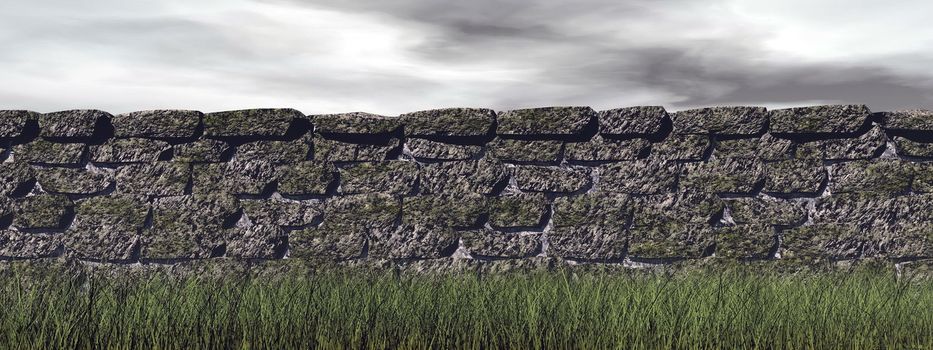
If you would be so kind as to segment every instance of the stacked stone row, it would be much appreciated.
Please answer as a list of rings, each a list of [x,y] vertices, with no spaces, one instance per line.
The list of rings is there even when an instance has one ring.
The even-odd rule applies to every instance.
[[[759,107],[713,107],[669,113],[657,106],[628,107],[597,112],[587,107],[547,107],[496,112],[487,109],[459,108],[430,110],[390,117],[363,113],[305,115],[293,109],[258,109],[207,113],[179,110],[146,111],[115,115],[96,110],[75,110],[41,114],[25,111],[0,111],[0,259],[28,259],[57,256],[104,262],[159,262],[222,257],[249,259],[432,259],[450,257],[496,260],[548,256],[584,262],[667,261],[692,258],[833,260],[866,258],[911,259],[933,256],[933,117],[933,113],[922,111],[872,113],[863,105],[832,105],[771,110]]]

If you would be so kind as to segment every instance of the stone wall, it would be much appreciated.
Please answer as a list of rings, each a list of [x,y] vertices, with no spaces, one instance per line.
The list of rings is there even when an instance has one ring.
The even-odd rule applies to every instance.
[[[596,112],[588,107],[555,107],[502,111],[463,108],[422,111],[391,117],[362,113],[307,116],[293,109],[261,109],[207,113],[179,110],[138,112],[116,115],[96,110],[74,110],[42,114],[25,111],[0,111],[0,258],[6,261],[51,258],[110,264],[173,264],[208,259],[252,262],[274,260],[411,263],[552,262],[638,266],[697,260],[822,262],[872,259],[899,262],[933,257],[933,127],[933,112],[917,111],[872,113],[863,105],[832,105],[773,110],[757,107],[715,107],[668,113],[661,107],[629,107]]]

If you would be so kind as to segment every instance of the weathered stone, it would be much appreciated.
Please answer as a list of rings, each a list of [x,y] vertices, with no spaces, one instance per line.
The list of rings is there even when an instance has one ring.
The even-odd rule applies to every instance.
[[[832,193],[857,192],[871,192],[889,195],[907,192],[910,188],[916,169],[911,163],[903,161],[886,159],[873,161],[857,161],[835,164],[829,167],[830,180],[829,188]]]
[[[660,133],[663,124],[663,120],[669,116],[662,106],[637,106],[635,107],[630,107],[607,110],[598,112],[599,132],[606,135],[645,135]]]
[[[815,260],[855,258],[860,256],[862,248],[866,239],[856,226],[843,224],[820,224],[816,225],[804,226],[784,231],[781,236],[781,258]]]
[[[44,191],[52,193],[65,194],[92,194],[99,193],[107,189],[113,182],[113,176],[112,172],[97,169],[91,170],[83,168],[68,168],[36,167],[34,170],[38,182]]]
[[[143,231],[141,239],[141,258],[146,259],[208,258],[225,244],[226,227],[239,214],[239,207],[236,198],[228,195],[189,195],[157,199],[153,205],[152,228]]]
[[[378,161],[385,160],[396,157],[400,148],[401,142],[398,138],[392,138],[372,144],[365,144],[351,143],[328,139],[316,136],[313,140],[314,144],[314,159],[320,161],[344,162],[357,161]]]
[[[23,259],[32,259],[52,256],[61,248],[60,235],[49,233],[31,233],[0,229],[0,257],[6,258]]]
[[[6,224],[2,223],[13,215],[14,211],[14,201],[8,197],[0,195],[0,229],[6,228]]]
[[[63,111],[42,114],[38,116],[38,122],[40,129],[40,136],[45,137],[91,137],[94,133],[97,121],[102,118],[109,118],[110,114],[106,112],[98,110],[67,110]]]
[[[401,205],[398,199],[390,195],[384,194],[362,194],[354,195],[333,197],[325,202],[325,216],[324,223],[350,223],[360,225],[366,228],[385,228],[393,226],[399,220],[401,213]]]
[[[473,257],[518,258],[524,258],[536,255],[541,249],[541,240],[539,234],[512,233],[506,233],[500,232],[486,228],[462,232],[461,236],[464,246]]]
[[[133,258],[133,252],[137,243],[137,238],[144,224],[149,211],[149,206],[145,197],[116,195],[108,196],[94,197],[77,202],[76,214],[74,222],[65,234],[63,239],[66,249],[78,258],[86,258],[100,260],[128,260]]]
[[[21,135],[26,125],[27,121],[38,119],[38,113],[24,110],[0,110],[0,138],[13,138]]]
[[[456,249],[458,245],[458,235],[451,229],[442,225],[422,224],[403,224],[392,230],[372,230],[369,242],[369,256],[376,258],[401,259],[422,259],[439,258],[451,255]]]
[[[313,116],[313,122],[315,126],[315,132],[323,134],[375,134],[390,133],[396,131],[401,125],[401,119],[397,117],[393,117],[374,114],[363,112],[353,112],[349,113],[317,115]]]
[[[60,195],[55,195],[41,194],[17,199],[14,205],[14,216],[13,225],[20,229],[58,229],[65,228],[69,223],[73,209],[73,204],[71,200],[64,196]]]
[[[924,194],[900,196],[893,198],[893,203],[885,203],[894,207],[894,221],[898,223],[910,223],[914,224],[927,223],[933,223],[933,194]]]
[[[42,139],[37,139],[29,143],[14,146],[13,150],[14,160],[37,164],[64,165],[75,165],[81,163],[84,157],[85,149],[85,145],[81,143],[62,143],[52,142]]]
[[[632,216],[633,201],[629,196],[620,194],[612,194],[597,192],[593,192],[575,196],[559,197],[554,200],[552,221],[555,227],[575,227],[580,226],[625,227]]]
[[[478,194],[461,194],[456,196],[440,195],[427,195],[408,197],[403,197],[402,218],[402,223],[430,223],[455,227],[473,227],[480,224],[479,219],[487,212],[486,197]]]
[[[233,161],[228,163],[198,164],[192,164],[192,192],[201,194],[224,193],[258,195],[263,193],[271,183],[277,180],[279,175],[279,169],[274,165],[268,162],[254,161]]]
[[[237,160],[266,162],[276,164],[296,163],[307,159],[310,151],[310,145],[301,139],[290,141],[269,141],[265,140],[252,142],[241,145],[237,147],[236,158]]]
[[[868,240],[863,249],[863,255],[867,257],[877,257],[894,259],[927,257],[933,257],[933,225],[927,223],[922,224],[910,224],[900,225],[888,228],[878,228],[869,231]]]
[[[801,107],[775,110],[770,111],[770,128],[772,133],[803,134],[844,133],[855,133],[863,126],[872,113],[866,105],[824,105],[820,106]]]
[[[933,163],[914,163],[914,177],[911,186],[914,192],[923,193],[933,193]]]
[[[379,192],[402,195],[411,193],[418,178],[418,164],[410,161],[386,161],[382,162],[374,162],[358,163],[339,169],[341,182],[339,191],[344,194],[367,193]]]
[[[502,228],[529,228],[542,226],[542,219],[547,209],[548,203],[547,198],[542,194],[519,193],[517,194],[496,197],[489,199],[489,222],[493,227]]]
[[[253,225],[248,227],[236,227],[228,230],[226,240],[226,247],[225,256],[230,257],[244,259],[268,259],[275,258],[280,254],[284,253],[287,235],[279,226],[273,225]]]
[[[599,188],[606,191],[636,194],[656,194],[673,190],[677,182],[678,175],[681,170],[680,163],[648,159],[607,164],[599,167]]]
[[[903,156],[921,158],[933,158],[933,143],[921,142],[915,141],[904,137],[896,136],[892,138],[897,154]]]
[[[648,196],[637,198],[633,204],[634,226],[658,226],[667,223],[700,224],[709,223],[716,220],[722,215],[725,204],[720,198],[712,194],[692,191]]]
[[[290,257],[302,259],[322,259],[342,260],[356,258],[361,256],[366,242],[367,229],[363,225],[338,222],[325,222],[322,226],[289,232],[289,241]]]
[[[819,224],[847,224],[865,227],[886,225],[894,221],[897,201],[870,193],[843,193],[817,199],[812,217],[813,222]]]
[[[34,171],[24,162],[17,161],[13,162],[0,162],[0,195],[9,195],[23,190],[25,186],[31,186],[35,179]]]
[[[284,136],[292,122],[297,119],[305,119],[304,115],[295,109],[251,109],[245,110],[225,111],[205,114],[203,118],[205,135],[213,137],[227,137],[248,136],[259,137]]]
[[[189,110],[147,110],[115,115],[110,119],[114,129],[115,137],[176,138],[190,138],[195,136],[202,116],[201,112]]]
[[[247,200],[241,200],[240,203],[246,215],[254,224],[263,225],[273,225],[297,227],[312,224],[316,219],[322,215],[322,203],[318,201],[299,201],[276,198],[269,199]]]
[[[735,135],[751,135],[763,133],[768,121],[768,111],[763,107],[741,107],[715,107],[694,109],[676,112],[671,115],[675,132],[685,134],[712,134]]]
[[[172,160],[178,162],[188,162],[192,163],[207,162],[222,162],[224,153],[231,147],[226,142],[210,139],[202,139],[193,142],[176,145],[172,148],[174,153]]]
[[[822,189],[823,185],[827,178],[827,173],[821,161],[817,160],[788,160],[776,162],[764,163],[765,182],[763,192],[778,195],[817,195]]]
[[[167,142],[140,138],[128,138],[126,139],[111,139],[106,144],[89,146],[91,155],[91,161],[99,163],[124,163],[153,162],[157,160],[162,152],[171,148]]]
[[[919,260],[902,263],[898,272],[898,280],[913,281],[933,281],[933,259],[922,259],[924,260]]]
[[[116,192],[123,194],[131,194],[161,196],[183,195],[190,176],[190,169],[188,165],[183,163],[163,162],[156,162],[152,163],[134,164],[120,167],[116,172]]]
[[[594,260],[616,260],[624,257],[627,238],[625,230],[622,225],[610,226],[586,225],[582,226],[574,226],[554,227],[547,235],[550,250],[554,255],[564,258]]]
[[[833,139],[820,141],[823,151],[823,159],[830,160],[851,160],[875,158],[881,155],[886,148],[887,138],[882,129],[878,126],[874,126],[866,133],[854,138],[838,139]]]
[[[491,133],[495,117],[495,112],[489,109],[477,108],[444,108],[413,112],[401,115],[401,119],[405,125],[405,136],[483,136]]]
[[[655,158],[666,160],[689,161],[700,161],[705,158],[707,151],[711,149],[711,141],[708,135],[695,135],[671,134],[663,141],[652,145],[651,156]]]
[[[278,191],[284,195],[296,196],[311,195],[321,195],[326,194],[328,189],[336,178],[336,170],[332,164],[328,163],[313,161],[306,161],[293,164],[280,167],[279,172]]]
[[[144,196],[122,195],[109,195],[107,196],[100,196],[79,200],[76,204],[74,226],[81,226],[87,228],[98,228],[106,226],[116,226],[123,225],[141,229],[145,225],[146,218],[149,212],[149,205],[147,200]]]
[[[488,151],[490,156],[501,161],[512,162],[557,162],[560,158],[563,144],[561,141],[549,140],[537,140],[531,141],[497,138],[488,145]]]
[[[630,231],[628,255],[637,258],[657,259],[676,258],[697,258],[705,256],[711,246],[715,243],[716,237],[715,232],[709,227],[705,225],[689,225],[669,223],[648,227],[633,227]]]
[[[718,228],[714,229],[716,240],[716,245],[715,256],[725,258],[754,258],[758,259],[769,258],[776,247],[776,232],[771,226],[763,225],[738,225]]]
[[[644,154],[648,151],[650,144],[646,139],[640,138],[621,140],[606,139],[598,135],[587,142],[574,142],[565,144],[565,158],[571,161],[610,161],[633,160]]]
[[[781,225],[797,225],[801,224],[807,220],[806,202],[778,199],[771,197],[766,197],[762,198],[739,198],[726,201],[730,210],[731,217],[736,224],[758,224]]]
[[[461,193],[470,193],[491,194],[499,184],[506,180],[509,175],[501,162],[484,159],[477,160],[423,164],[421,182],[421,190],[425,193],[435,194],[444,193],[448,194]]]
[[[445,160],[465,160],[475,158],[481,154],[483,147],[476,145],[467,145],[451,144],[423,139],[413,138],[406,140],[406,147],[412,156],[418,159]]]
[[[518,188],[524,191],[535,192],[546,192],[567,193],[579,191],[590,185],[590,175],[588,169],[584,168],[524,165],[510,169]]]
[[[741,158],[718,158],[702,163],[691,163],[684,166],[680,182],[683,189],[715,193],[750,194],[758,190],[764,181],[764,173],[761,163],[755,159]]]
[[[781,139],[774,137],[770,134],[765,134],[759,138],[743,139],[730,139],[717,141],[713,154],[718,158],[754,158],[766,161],[772,161],[789,159],[793,148],[792,141]]]
[[[543,107],[535,108],[512,110],[498,113],[498,121],[497,134],[502,135],[572,135],[581,134],[597,113],[588,107]]]
[[[933,111],[921,109],[910,109],[883,113],[882,124],[885,129],[896,131],[933,131]]]

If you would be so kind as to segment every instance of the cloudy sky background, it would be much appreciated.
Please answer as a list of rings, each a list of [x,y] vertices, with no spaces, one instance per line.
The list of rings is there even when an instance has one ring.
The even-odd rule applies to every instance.
[[[933,2],[909,0],[895,4],[862,0],[814,1],[654,0],[498,1],[362,0],[139,0],[35,0],[0,2],[0,109],[30,109],[42,112],[75,108],[97,108],[116,113],[145,109],[182,108],[206,111],[260,107],[293,107],[308,113],[362,111],[391,114],[430,108],[465,106],[501,109],[554,105],[588,105],[598,109],[637,105],[664,105],[670,110],[712,105],[760,104],[771,108],[824,103],[867,103],[874,111],[933,106],[933,26],[928,24]]]

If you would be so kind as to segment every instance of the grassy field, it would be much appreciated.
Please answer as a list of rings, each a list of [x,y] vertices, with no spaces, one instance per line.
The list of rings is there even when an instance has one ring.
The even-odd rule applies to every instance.
[[[380,348],[565,348],[682,349],[729,348],[787,349],[821,348],[844,349],[873,348],[906,349],[933,349],[933,283],[926,281],[896,281],[892,275],[879,272],[780,275],[731,271],[676,274],[572,274],[561,272],[498,276],[400,277],[388,274],[332,273],[303,278],[247,279],[232,281],[173,281],[155,277],[132,283],[121,278],[73,282],[59,275],[33,281],[8,275],[0,280],[0,347],[20,349],[77,348]]]

